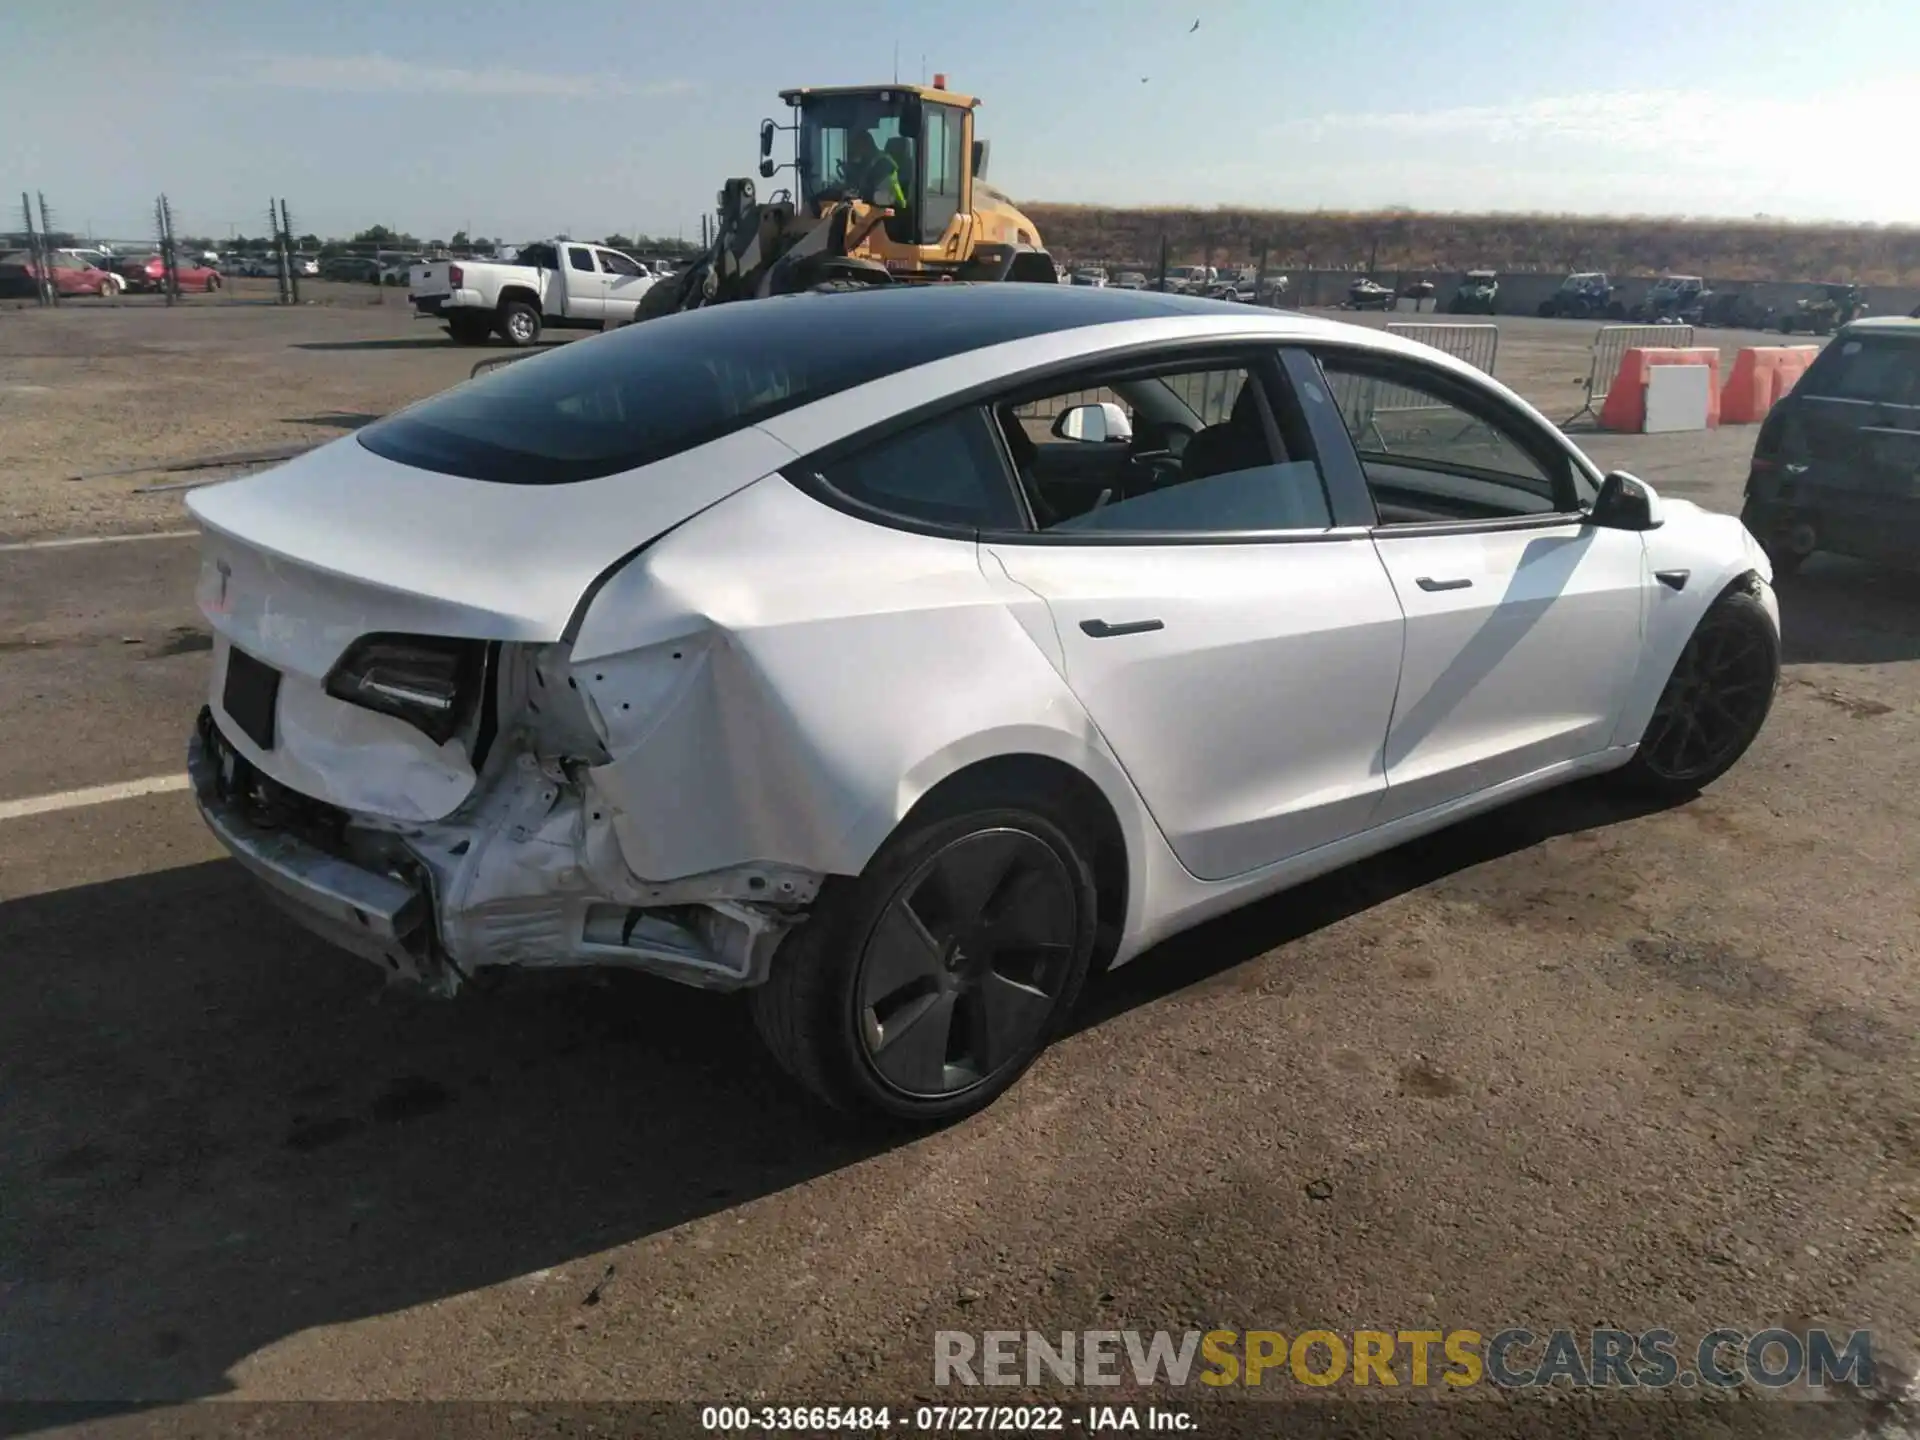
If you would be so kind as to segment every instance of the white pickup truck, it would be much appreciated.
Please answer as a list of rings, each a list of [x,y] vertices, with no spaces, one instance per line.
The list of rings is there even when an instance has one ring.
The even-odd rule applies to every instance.
[[[600,329],[633,321],[639,301],[656,279],[646,266],[623,253],[593,244],[559,240],[524,246],[513,264],[471,260],[439,261],[413,266],[409,274],[409,298],[419,316],[443,320],[457,344],[482,344],[494,333],[513,346],[533,345],[544,328]]]

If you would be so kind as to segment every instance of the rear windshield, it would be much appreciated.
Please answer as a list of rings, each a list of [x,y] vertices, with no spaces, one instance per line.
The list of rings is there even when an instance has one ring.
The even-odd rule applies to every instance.
[[[889,287],[870,294],[806,295],[736,303],[651,320],[515,362],[358,431],[359,442],[378,455],[417,468],[498,483],[561,484],[601,477],[655,462],[798,406],[905,369],[977,348],[1074,326],[1138,318],[1119,300],[1088,306],[1069,287],[1005,284],[916,289]],[[1162,314],[1172,297],[1136,298],[1132,310]]]
[[[1908,405],[1920,403],[1920,337],[1910,340],[1887,337],[1844,337],[1829,344],[1811,367],[1799,386],[1801,393],[1812,396]]]

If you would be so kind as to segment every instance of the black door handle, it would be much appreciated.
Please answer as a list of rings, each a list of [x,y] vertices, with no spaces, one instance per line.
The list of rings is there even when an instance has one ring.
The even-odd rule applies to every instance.
[[[1091,619],[1080,622],[1080,629],[1091,638],[1106,638],[1161,630],[1165,627],[1160,619],[1150,619],[1112,624],[1100,619]]]
[[[1429,577],[1419,577],[1415,582],[1423,591],[1434,592],[1471,588],[1473,581],[1468,578],[1462,578],[1442,580]]]

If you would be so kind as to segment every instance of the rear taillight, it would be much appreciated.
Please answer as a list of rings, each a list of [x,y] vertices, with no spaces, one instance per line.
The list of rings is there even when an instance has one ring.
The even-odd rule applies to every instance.
[[[474,707],[484,668],[484,645],[477,641],[394,634],[374,634],[358,639],[328,674],[325,691],[336,699],[406,721],[440,745],[457,733]]]
[[[464,280],[463,269],[458,265],[448,265],[448,282],[451,287],[460,287]]]

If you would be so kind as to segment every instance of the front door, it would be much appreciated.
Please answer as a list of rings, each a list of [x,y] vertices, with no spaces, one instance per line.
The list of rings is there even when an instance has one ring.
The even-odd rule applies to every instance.
[[[1232,878],[1355,834],[1370,824],[1385,789],[1383,745],[1399,672],[1403,624],[1399,602],[1366,533],[1331,529],[1330,509],[1309,444],[1290,444],[1275,412],[1291,404],[1277,373],[1216,361],[1140,374],[1078,377],[1059,393],[996,407],[1037,532],[984,545],[983,561],[1042,599],[1051,613],[1064,678],[1124,767],[1181,863],[1204,880]],[[1079,405],[1126,414],[1126,439],[1115,442],[1109,424],[1063,423],[1055,417]]]
[[[1407,617],[1406,654],[1386,750],[1389,796],[1382,820],[1408,815],[1607,747],[1639,651],[1645,547],[1639,534],[1592,528],[1575,522],[1547,527],[1398,537],[1383,528],[1376,544]]]
[[[604,317],[609,322],[624,324],[634,319],[641,298],[654,282],[651,276],[629,257],[615,251],[601,250],[598,254],[605,282]]]
[[[1541,423],[1495,391],[1422,362],[1329,352],[1320,357],[1376,510],[1375,546],[1406,616],[1406,651],[1385,750],[1388,791],[1380,821],[1411,815],[1607,747],[1639,654],[1648,574],[1641,535],[1587,525],[1578,507],[1592,481]]]
[[[561,246],[563,265],[561,273],[565,295],[565,314],[569,319],[602,320],[607,313],[606,294],[606,276],[597,269],[592,248],[580,245]]]

